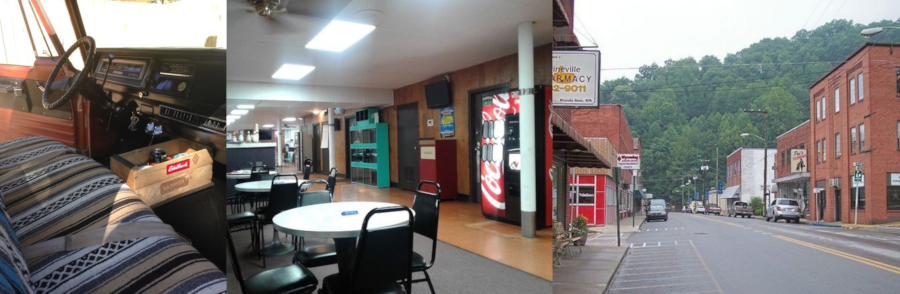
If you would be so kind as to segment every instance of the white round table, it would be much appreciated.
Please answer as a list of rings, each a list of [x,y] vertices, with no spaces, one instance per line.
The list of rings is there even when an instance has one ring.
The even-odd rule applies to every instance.
[[[271,186],[272,182],[270,179],[265,181],[255,181],[242,183],[235,185],[235,190],[240,192],[255,193],[266,193],[271,191]],[[298,179],[297,184],[298,186],[309,180]]]
[[[250,171],[236,171],[232,172],[226,173],[226,178],[229,179],[250,179],[251,174]],[[269,174],[277,174],[277,171],[270,171]]]
[[[326,238],[333,238],[335,243],[335,249],[338,261],[339,274],[346,276],[350,272],[356,249],[356,240],[360,233],[365,216],[374,208],[401,206],[397,204],[380,202],[334,202],[330,203],[304,206],[284,211],[276,215],[272,220],[275,230],[289,234],[303,237]],[[409,214],[403,210],[381,214],[373,217],[368,224],[368,230],[403,224],[411,220]],[[343,215],[347,212],[355,212],[355,214]]]

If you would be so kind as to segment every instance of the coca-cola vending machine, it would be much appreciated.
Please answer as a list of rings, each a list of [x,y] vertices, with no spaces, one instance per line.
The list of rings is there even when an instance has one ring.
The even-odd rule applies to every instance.
[[[518,91],[493,95],[491,104],[482,106],[480,175],[482,203],[482,211],[486,218],[521,225],[521,205],[522,201],[521,186],[521,167],[519,123],[520,119],[520,101]],[[549,158],[550,154],[545,154],[546,143],[549,138],[546,119],[537,119],[535,127],[536,150],[538,155],[536,172],[537,178],[532,180],[537,182],[536,209],[536,228],[548,227],[552,199],[551,195],[543,195],[549,185],[545,157]],[[541,118],[548,117],[542,86],[534,98],[536,117]]]

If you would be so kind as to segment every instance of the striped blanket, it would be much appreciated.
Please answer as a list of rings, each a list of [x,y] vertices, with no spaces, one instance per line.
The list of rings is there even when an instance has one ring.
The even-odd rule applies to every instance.
[[[33,166],[40,165],[44,159],[50,158],[67,153],[74,153],[74,149],[47,137],[33,136],[19,138],[4,142],[0,142],[0,179],[5,174],[12,171],[24,169]]]
[[[9,251],[6,256],[18,256],[14,253],[22,248],[57,237],[71,235],[112,224],[136,222],[162,222],[152,211],[119,177],[92,159],[76,154],[49,139],[38,137],[28,137],[0,143],[0,210],[8,214],[8,229],[16,234],[0,240],[0,247]],[[159,236],[126,240],[57,253],[24,261],[28,271],[18,276],[29,280],[26,292],[43,293],[224,293],[226,289],[226,276],[191,246],[179,238]]]

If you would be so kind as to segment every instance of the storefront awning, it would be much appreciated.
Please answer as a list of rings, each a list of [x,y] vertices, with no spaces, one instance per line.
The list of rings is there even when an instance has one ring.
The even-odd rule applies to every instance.
[[[610,168],[614,165],[610,164],[610,159],[603,156],[601,152],[594,147],[598,143],[593,143],[581,136],[569,123],[571,120],[567,113],[562,113],[551,107],[551,115],[553,142],[553,149],[554,155],[561,158],[566,161],[569,166],[574,167],[599,168]]]
[[[736,186],[727,187],[723,192],[723,194],[719,197],[722,198],[740,198],[739,192],[738,194],[737,192],[739,191],[740,185],[736,185]]]
[[[808,181],[810,177],[810,173],[806,172],[802,172],[804,173],[798,173],[792,174],[788,176],[777,178],[772,181],[775,183],[788,183],[793,182]]]

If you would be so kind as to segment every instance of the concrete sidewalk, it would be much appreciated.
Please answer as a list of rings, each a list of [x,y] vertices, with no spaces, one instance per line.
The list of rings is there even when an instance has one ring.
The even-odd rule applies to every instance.
[[[620,228],[622,247],[616,246],[616,223],[603,226],[588,228],[592,232],[581,252],[578,247],[572,247],[574,257],[570,259],[563,258],[561,266],[554,263],[553,276],[553,293],[557,294],[562,293],[602,293],[607,288],[607,284],[615,273],[619,265],[627,252],[629,246],[625,245],[625,239],[632,233],[639,230],[645,219],[644,214],[637,214],[633,226],[631,217],[620,219]]]

